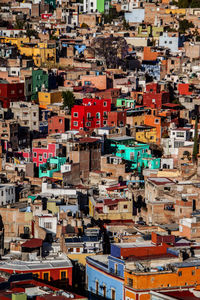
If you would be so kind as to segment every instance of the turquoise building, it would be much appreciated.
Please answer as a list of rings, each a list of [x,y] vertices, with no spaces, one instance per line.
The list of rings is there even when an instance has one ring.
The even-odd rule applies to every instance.
[[[61,170],[61,166],[66,163],[66,158],[64,157],[51,157],[53,158],[48,158],[46,163],[40,165],[39,168],[39,178],[44,177],[53,177],[53,173],[55,172],[59,172]]]
[[[112,153],[120,157],[129,163],[130,169],[130,171],[136,170],[140,172],[141,172],[142,168],[157,169],[161,168],[160,167],[160,158],[156,158],[152,156],[150,148],[151,147],[147,144],[140,143],[136,141],[130,137],[123,138],[120,137],[115,139],[111,139],[111,145],[110,143]]]

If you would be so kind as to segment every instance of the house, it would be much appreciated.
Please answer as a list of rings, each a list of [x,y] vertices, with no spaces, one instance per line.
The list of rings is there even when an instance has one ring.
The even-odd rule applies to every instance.
[[[164,32],[162,36],[159,37],[159,46],[162,47],[169,48],[171,52],[176,52],[178,51],[179,43],[179,38],[176,33],[172,33]]]
[[[39,165],[39,178],[44,177],[53,177],[54,173],[55,172],[59,172],[61,170],[61,166],[65,164],[66,162],[66,158],[64,157],[51,157],[49,158],[48,158],[46,163],[42,164]]]
[[[36,143],[36,139],[33,143],[32,150],[32,159],[33,163],[35,163],[37,167],[41,164],[42,164],[46,163],[48,158],[54,157],[58,156],[60,149],[59,145],[54,143],[47,143],[46,139],[43,144],[42,141],[38,140],[37,141]]]
[[[39,129],[39,109],[38,105],[35,105],[31,103],[27,102],[11,102],[10,105],[10,107],[14,115],[14,118],[19,122],[20,126],[22,126],[29,127],[31,131],[38,131]]]
[[[171,102],[169,100],[169,93],[164,91],[162,91],[160,90],[160,86],[156,83],[150,83],[146,85],[146,91],[143,95],[143,105],[152,108],[156,108],[160,109],[161,108],[163,104]]]
[[[15,185],[11,184],[0,184],[0,204],[1,206],[9,204],[15,203],[16,199],[16,192],[15,188],[16,189]]]
[[[38,92],[38,98],[39,106],[42,108],[46,109],[48,105],[50,105],[56,103],[62,103],[62,92],[61,92],[57,90],[52,91],[48,92],[47,91],[43,92]]]
[[[71,111],[71,129],[74,130],[84,130],[88,131],[95,128],[100,128],[107,125],[108,116],[108,112],[112,111],[111,110],[111,100],[109,99],[92,99],[84,98],[83,101],[82,105],[74,105]]]
[[[63,133],[70,129],[69,119],[66,118],[62,116],[53,116],[50,118],[48,118],[48,133],[50,134],[59,133]]]
[[[150,150],[149,145],[139,143],[130,138],[126,137],[121,137],[117,138],[114,138],[110,139],[111,145],[112,153],[119,157],[121,157],[126,161],[128,162],[130,166],[130,170],[138,170],[139,172],[144,168],[155,169],[159,169],[160,167],[160,159],[158,158],[154,158],[150,152]]]
[[[4,80],[0,80],[0,101],[3,108],[8,108],[10,107],[10,103],[11,101],[14,102],[23,101],[25,100],[24,91],[24,83],[19,82],[15,83],[10,83]]]
[[[39,92],[43,89],[47,89],[47,91],[49,87],[48,84],[48,75],[44,70],[40,69],[33,69],[32,72],[32,94],[31,99],[33,100],[37,100],[38,98],[38,92]]]

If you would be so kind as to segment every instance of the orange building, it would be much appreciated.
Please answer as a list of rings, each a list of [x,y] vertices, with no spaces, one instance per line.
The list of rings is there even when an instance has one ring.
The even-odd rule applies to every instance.
[[[143,271],[141,270],[130,270],[126,269],[124,274],[125,278],[124,287],[124,293],[125,299],[138,300],[150,300],[150,291],[173,291],[179,289],[183,290],[187,290],[191,288],[199,288],[200,284],[200,263],[198,260],[194,262],[187,262],[175,263],[170,266],[156,268],[151,270],[147,269]]]
[[[144,47],[143,58],[143,60],[146,60],[155,61],[159,55],[159,53],[154,51],[152,51],[151,47]]]
[[[151,112],[151,114],[146,114],[144,117],[144,125],[147,125],[152,126],[156,128],[156,143],[159,144],[160,144],[161,138],[161,128],[162,130],[161,123],[161,118],[162,117],[158,116],[157,111],[156,109],[152,109]]]

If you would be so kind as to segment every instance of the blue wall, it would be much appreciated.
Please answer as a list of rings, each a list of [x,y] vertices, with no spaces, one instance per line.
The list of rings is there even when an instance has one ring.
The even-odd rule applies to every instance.
[[[86,273],[88,285],[88,291],[94,293],[95,295],[96,291],[96,281],[98,281],[99,285],[99,295],[103,297],[103,286],[107,287],[106,288],[106,297],[107,299],[111,299],[111,289],[114,289],[116,294],[116,300],[123,300],[123,285],[124,281],[119,279],[118,278],[105,273],[99,269],[95,269],[87,263],[86,266]]]
[[[111,243],[111,247],[110,251],[111,249],[110,253],[111,251],[111,256],[118,257],[120,258],[121,256],[121,252],[120,247],[116,246],[118,245],[112,244]]]
[[[117,264],[117,275],[124,278],[124,264],[123,260],[110,256],[108,258],[108,266],[109,272],[114,273],[115,273],[116,268],[115,268]]]
[[[133,9],[132,12],[128,13],[125,13],[125,19],[126,21],[132,23],[130,22],[137,23],[142,23],[144,21],[145,11],[144,9]]]

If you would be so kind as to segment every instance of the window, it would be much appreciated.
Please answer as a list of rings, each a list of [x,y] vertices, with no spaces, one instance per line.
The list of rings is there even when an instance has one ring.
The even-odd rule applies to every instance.
[[[47,153],[45,153],[43,155],[45,160],[46,158],[47,160]]]
[[[103,285],[103,297],[106,298],[106,285]]]
[[[123,208],[126,209],[129,207],[126,205],[124,205]]]
[[[107,121],[105,119],[103,122],[103,125],[107,125]]]
[[[76,121],[75,121],[72,123],[74,124],[72,125],[77,127],[78,126],[78,122]]]
[[[87,113],[87,117],[88,119],[91,118],[91,113]]]
[[[184,137],[184,132],[177,132],[176,136],[179,137]]]
[[[42,162],[43,160],[42,155],[39,155],[39,162]]]
[[[128,278],[128,285],[131,287],[133,287],[133,279],[132,278]]]
[[[98,111],[96,114],[96,118],[99,119],[100,119],[100,113]]]
[[[61,271],[61,279],[66,279],[66,271]]]
[[[99,283],[96,279],[96,293],[98,296],[99,292]]]
[[[91,122],[86,122],[86,126],[89,127],[91,126]]]
[[[49,158],[53,157],[53,154],[51,153],[50,152],[48,156]]]
[[[195,275],[195,270],[192,270],[192,275]]]
[[[1,196],[5,195],[4,194],[3,190],[2,192],[1,190]]]
[[[11,90],[11,94],[15,94],[15,91],[13,90]]]
[[[47,229],[52,229],[52,223],[50,222],[44,222],[44,227]]]
[[[119,273],[118,272],[118,264],[115,264],[115,274]]]
[[[116,294],[115,289],[111,289],[111,299],[114,300],[116,299]]]
[[[178,274],[179,277],[182,276],[182,271],[179,271]]]
[[[37,115],[35,111],[33,114],[34,117],[37,117],[35,116]]]
[[[155,119],[155,124],[158,124],[159,123],[159,119]]]
[[[107,102],[104,102],[103,106],[106,107],[107,107]]]
[[[73,115],[74,117],[78,117],[78,112],[74,112]]]
[[[33,157],[36,158],[37,157],[37,153],[35,152],[33,152]]]
[[[100,123],[100,121],[96,121],[96,125],[99,125]]]
[[[61,119],[59,119],[59,123],[62,124],[63,122],[63,120]]]
[[[49,281],[49,273],[43,273],[43,278],[45,281]]]
[[[36,126],[36,122],[32,122],[34,123],[32,124]]]

